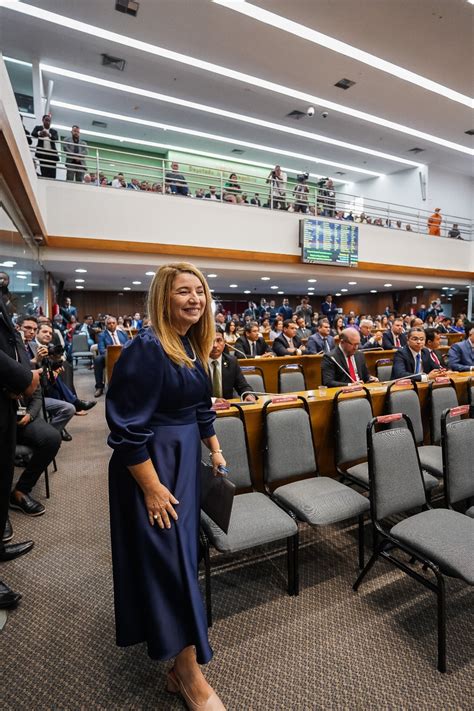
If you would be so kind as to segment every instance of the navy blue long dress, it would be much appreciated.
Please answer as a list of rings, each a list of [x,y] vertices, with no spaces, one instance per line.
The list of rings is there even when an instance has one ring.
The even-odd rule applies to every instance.
[[[213,655],[208,640],[206,615],[198,584],[199,516],[199,472],[201,453],[201,439],[214,435],[209,379],[198,360],[193,368],[181,367],[171,361],[151,329],[145,329],[126,345],[115,367],[107,395],[106,412],[111,433],[107,442],[114,449],[109,468],[109,485],[112,549],[117,644],[122,647],[146,641],[149,655],[152,659],[165,660],[174,657],[185,647],[195,644],[198,663],[207,663]],[[142,492],[127,467],[144,462],[151,458],[161,481],[180,502],[175,507],[179,517],[169,530],[150,525]],[[188,354],[193,355],[188,339],[184,337],[182,342]]]

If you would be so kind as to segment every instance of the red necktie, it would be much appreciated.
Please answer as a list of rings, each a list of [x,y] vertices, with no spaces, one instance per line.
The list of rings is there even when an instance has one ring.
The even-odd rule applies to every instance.
[[[349,373],[352,379],[352,382],[356,382],[357,378],[354,366],[351,357],[349,357],[348,360],[348,367]]]
[[[431,351],[430,354],[432,359],[435,363],[435,364],[439,366],[440,364],[440,362],[435,352],[433,351]]]
[[[395,340],[395,345],[398,349],[399,348],[401,344],[400,345],[400,340],[398,336],[397,336]]]

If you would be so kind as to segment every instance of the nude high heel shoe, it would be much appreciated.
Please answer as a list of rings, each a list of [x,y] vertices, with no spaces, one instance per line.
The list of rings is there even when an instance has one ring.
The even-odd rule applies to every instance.
[[[201,703],[196,703],[190,696],[173,668],[167,674],[167,691],[171,693],[179,693],[183,698],[189,710],[190,711],[227,711],[215,692],[213,691],[206,701]]]

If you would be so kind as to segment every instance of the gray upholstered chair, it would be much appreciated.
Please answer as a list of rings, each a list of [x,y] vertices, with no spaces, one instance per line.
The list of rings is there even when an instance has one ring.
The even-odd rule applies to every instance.
[[[298,527],[294,518],[263,493],[254,490],[249,464],[246,432],[241,409],[235,404],[236,416],[218,417],[214,424],[217,435],[229,466],[229,478],[237,488],[227,534],[222,531],[205,513],[201,511],[201,529],[203,534],[208,624],[212,626],[211,580],[211,570],[209,550],[209,544],[222,553],[229,554],[277,541],[286,539],[287,547],[288,595],[298,595]],[[208,450],[203,446],[202,457],[208,459]]]
[[[368,491],[369,485],[367,454],[367,439],[366,434],[367,426],[373,416],[370,394],[368,388],[361,388],[360,397],[343,397],[345,390],[339,390],[334,397],[335,449],[335,464],[342,481],[349,481]]]
[[[412,424],[406,416],[400,413],[392,416],[405,420],[405,427],[375,431],[376,425],[385,424],[388,416],[374,417],[368,430],[369,468],[371,503],[371,515],[374,528],[374,552],[353,586],[356,591],[379,557],[384,558],[432,591],[437,595],[438,609],[438,671],[446,672],[446,624],[445,575],[460,579],[474,586],[474,520],[456,511],[445,509],[432,509],[427,500]],[[386,520],[421,507],[421,512],[410,515],[393,525]],[[411,556],[410,564],[393,553],[398,549]],[[424,570],[433,572],[435,580],[425,575],[414,566],[420,561]]]
[[[316,527],[335,523],[349,519],[357,519],[359,526],[359,566],[363,567],[364,557],[364,515],[369,511],[369,502],[367,498],[331,477],[319,476],[310,420],[307,403],[301,396],[294,399],[303,403],[303,407],[296,406],[297,402],[276,407],[271,401],[264,403],[263,412],[265,446],[264,455],[264,469],[265,485],[272,498],[294,515],[300,521]]]
[[[303,367],[299,364],[287,364],[279,367],[278,372],[278,393],[289,393],[303,391],[307,390]]]
[[[474,404],[447,409],[442,413],[441,422],[443,458],[444,464],[444,486],[446,502],[449,508],[460,507],[463,513],[474,519]],[[466,415],[467,419],[460,419],[460,415]]]
[[[78,359],[85,359],[89,361],[89,365],[93,363],[94,356],[89,348],[87,337],[85,334],[77,334],[72,336],[72,340],[71,357],[77,367]]]
[[[252,390],[258,392],[266,392],[263,372],[261,368],[253,366],[241,366],[241,369],[245,378],[249,384]]]
[[[390,380],[392,376],[393,363],[391,359],[386,358],[377,360],[375,364],[376,372],[376,376],[380,382],[385,382]]]
[[[431,443],[434,445],[441,445],[441,419],[443,411],[458,406],[458,400],[454,382],[452,379],[444,378],[440,378],[444,384],[439,384],[432,380],[429,385],[429,399],[430,421]]]
[[[423,445],[424,436],[420,405],[415,381],[411,381],[412,387],[408,389],[394,389],[398,383],[391,384],[387,389],[386,402],[386,410],[387,414],[404,413],[409,418],[412,424],[421,464],[424,473],[425,487],[429,491],[435,488],[443,476],[443,467],[441,447],[436,445]],[[404,420],[393,422],[392,427],[406,427]]]

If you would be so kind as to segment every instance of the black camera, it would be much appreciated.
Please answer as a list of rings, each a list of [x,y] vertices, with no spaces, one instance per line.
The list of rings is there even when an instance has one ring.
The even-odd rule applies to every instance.
[[[309,177],[309,173],[307,172],[303,172],[305,173],[299,174],[296,177],[298,182],[303,182],[307,181]]]
[[[54,344],[50,343],[49,345],[48,343],[48,357],[61,356],[62,356],[64,352],[64,347],[60,344]]]

